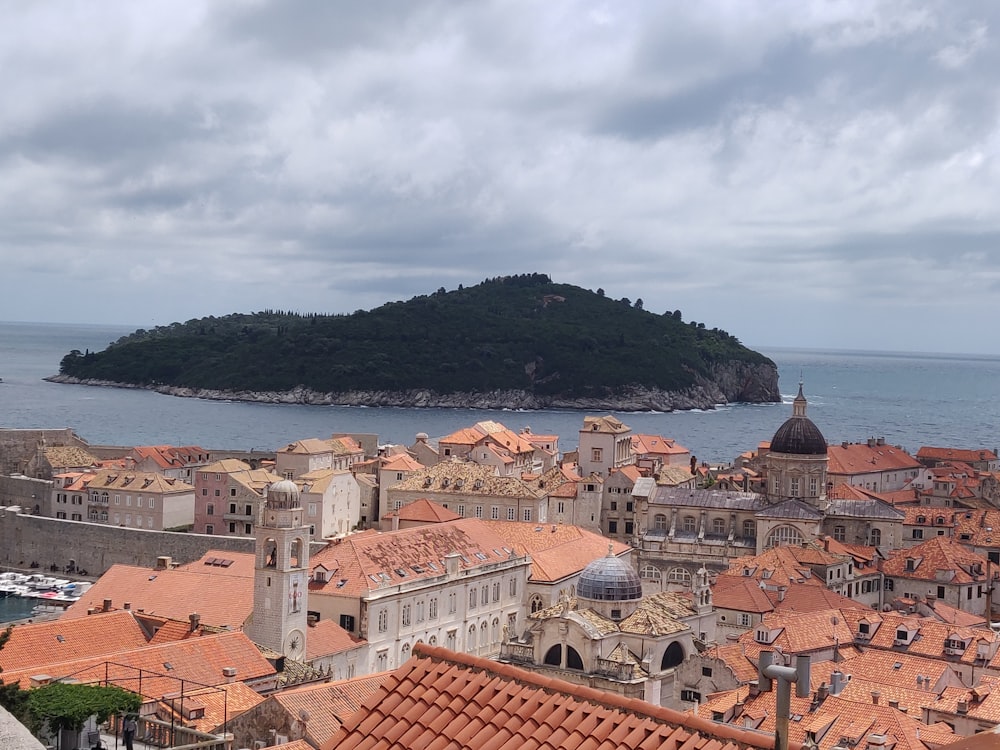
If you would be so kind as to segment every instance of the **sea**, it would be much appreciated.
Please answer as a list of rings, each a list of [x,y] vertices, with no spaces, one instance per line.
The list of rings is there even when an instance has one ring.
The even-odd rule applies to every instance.
[[[561,451],[575,450],[585,412],[571,410],[511,411],[459,409],[385,408],[262,404],[182,398],[141,390],[47,383],[43,378],[58,373],[60,359],[73,349],[99,351],[135,327],[0,322],[0,428],[71,428],[92,444],[129,446],[155,444],[196,445],[209,449],[272,450],[298,439],[341,433],[375,433],[383,444],[412,444],[418,432],[437,438],[481,420],[497,420],[513,430],[529,427],[536,434],[558,434]],[[912,452],[925,445],[992,449],[1000,445],[1000,356],[775,348],[757,348],[777,364],[782,403],[761,405],[731,404],[704,411],[623,413],[616,415],[635,432],[673,438],[704,462],[724,463],[768,440],[791,412],[791,404],[801,380],[810,416],[830,443],[863,441],[874,436]]]

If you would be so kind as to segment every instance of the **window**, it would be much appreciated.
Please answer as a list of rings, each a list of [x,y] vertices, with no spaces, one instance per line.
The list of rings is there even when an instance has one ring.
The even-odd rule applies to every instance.
[[[491,520],[499,520],[500,516],[500,510],[499,506],[491,506]]]
[[[602,448],[593,448],[591,458],[592,462],[602,462]]]
[[[800,493],[799,486],[799,481],[800,481],[798,477],[793,477],[790,481],[790,495],[793,497],[799,497]]]
[[[459,516],[464,517],[465,517],[465,506],[460,504],[459,506],[458,504],[456,511]]]
[[[235,534],[236,532],[236,526],[235,522],[229,522],[228,529],[229,527],[229,533],[231,534]]]
[[[481,589],[480,600],[480,604],[484,606],[488,604],[489,600],[489,590],[487,585],[483,585]]]
[[[767,549],[780,546],[800,546],[804,539],[800,531],[794,527],[785,525],[774,528],[767,538],[764,548]]]
[[[656,514],[654,517],[654,529],[658,531],[667,531],[667,519],[666,515],[662,514]]]
[[[626,503],[626,513],[630,513],[634,512],[634,502],[630,501]]]
[[[509,593],[511,597],[517,596],[517,580],[515,577],[511,577],[509,584]]]
[[[248,523],[244,523],[244,534],[248,536],[252,534],[252,524]]]
[[[700,703],[701,701],[701,696],[699,692],[693,690],[687,689],[681,690],[681,700],[685,702]]]
[[[507,507],[507,520],[512,521],[516,520],[516,509],[513,507]]]
[[[438,605],[437,598],[432,598],[429,600],[428,611],[428,615],[430,619],[437,619],[437,609]]]
[[[617,511],[617,501],[610,501],[610,510],[613,511]]]
[[[742,525],[744,537],[752,538],[756,538],[756,522],[752,520],[744,520]]]
[[[455,650],[457,645],[457,630],[449,630],[446,637],[446,642],[447,648],[451,650]]]
[[[500,598],[500,582],[498,581],[493,583],[492,588],[492,602],[499,602]]]
[[[154,508],[155,504],[155,498],[151,497],[149,498],[148,499],[148,506],[150,509]]]
[[[617,534],[617,530],[618,522],[613,520],[608,522],[608,534]]]
[[[411,623],[411,605],[405,604],[402,608],[402,626],[409,626]]]
[[[220,489],[215,489],[214,492],[214,496],[219,497],[221,496],[221,493]]]
[[[205,533],[208,535],[213,535],[214,533],[214,527],[212,524],[208,524],[205,528]]]
[[[632,535],[634,532],[634,521],[625,521],[625,535]]]
[[[237,491],[235,487],[234,488],[230,488],[230,492],[229,493],[231,497],[235,497],[237,495]]]
[[[469,609],[475,609],[477,602],[477,593],[475,588],[470,590],[469,601]]]
[[[877,546],[881,544],[881,530],[877,528],[872,528],[870,532],[870,542],[869,542],[871,546]]]
[[[253,515],[253,510],[252,505],[246,503],[245,508],[244,515],[249,516]]]
[[[387,632],[388,626],[388,613],[386,609],[381,609],[378,614],[377,620],[378,622],[378,632],[382,633]]]
[[[202,488],[201,492],[202,496],[207,496],[208,494],[208,492],[207,488]]]
[[[388,667],[387,660],[387,650],[380,650],[377,655],[377,671],[386,671]]]
[[[557,513],[560,514],[564,514],[565,512],[565,505],[563,501],[559,501],[558,503],[557,501]]]
[[[718,535],[725,534],[725,519],[716,517],[712,521],[712,533]]]
[[[528,522],[532,521],[532,512],[531,508],[523,508],[523,521]]]
[[[712,667],[702,666],[702,676],[711,678],[713,675],[713,671]]]
[[[945,586],[937,586],[937,593],[936,595],[938,599],[944,599],[946,594],[945,593]]]
[[[846,530],[845,526],[841,525],[835,525],[833,531],[833,538],[837,541],[844,542],[846,538]]]
[[[206,511],[206,515],[210,516],[214,515],[214,504],[210,503],[207,506]]]
[[[753,623],[752,622],[752,615],[741,611],[738,615],[738,624],[743,627],[751,627]]]
[[[694,532],[696,529],[696,518],[693,516],[683,516],[683,530],[686,532]]]
[[[457,592],[449,592],[448,598],[449,606],[449,614],[454,614],[457,609]]]
[[[923,529],[916,528],[912,530],[912,539],[923,539]]]
[[[818,488],[818,480],[814,477],[810,477],[809,482],[809,492],[810,496],[816,497]]]
[[[315,517],[317,514],[317,503],[311,501],[308,505],[308,515],[311,517]],[[248,515],[250,514],[248,509]]]
[[[691,575],[689,571],[682,567],[674,567],[669,570],[667,574],[667,581],[673,583],[678,583],[688,585],[691,583]]]
[[[482,505],[478,505],[476,506],[475,507],[475,517],[479,519],[483,518],[483,507]]]
[[[229,513],[235,515],[237,511],[236,508],[236,503],[230,503],[229,506]]]
[[[139,507],[143,507],[143,500],[142,496],[137,496],[136,501],[136,506]]]
[[[350,631],[354,631],[355,627],[355,620],[354,616],[345,614],[341,614],[339,618],[339,623],[341,627],[345,630]]]

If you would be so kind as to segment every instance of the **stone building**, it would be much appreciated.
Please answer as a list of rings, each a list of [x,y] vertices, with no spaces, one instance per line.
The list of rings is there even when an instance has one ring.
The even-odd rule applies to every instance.
[[[673,672],[696,648],[696,644],[716,637],[707,571],[702,570],[693,591],[693,602],[683,595],[665,592],[644,597],[640,579],[629,563],[610,553],[592,562],[580,574],[574,598],[564,593],[558,604],[529,614],[527,628],[521,633],[509,633],[501,648],[500,659],[571,682],[661,705],[673,703]]]

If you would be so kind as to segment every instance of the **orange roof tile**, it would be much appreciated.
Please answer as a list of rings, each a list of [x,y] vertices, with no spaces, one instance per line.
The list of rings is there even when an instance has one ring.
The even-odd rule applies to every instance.
[[[870,446],[866,443],[849,443],[828,445],[828,476],[846,476],[884,472],[918,469],[922,468],[920,462],[900,448],[889,445],[880,445]]]
[[[883,573],[887,576],[912,580],[929,581],[938,581],[951,584],[965,584],[986,581],[985,572],[987,565],[986,558],[974,553],[961,544],[950,539],[938,536],[908,549],[893,550],[883,564]],[[939,579],[938,571],[954,572],[954,575],[947,579]]]
[[[923,446],[917,452],[917,459],[939,461],[962,461],[967,463],[998,460],[995,451],[983,449],[965,449]]]
[[[445,507],[426,498],[421,498],[401,507],[395,514],[401,520],[428,523],[437,523],[459,519],[461,516]]]
[[[298,718],[304,711],[308,713],[307,736],[312,746],[319,747],[328,742],[348,718],[358,711],[377,690],[390,673],[384,672],[361,677],[286,690],[274,695],[273,699],[291,717]]]
[[[360,711],[356,712],[320,750],[359,750],[364,747],[385,750],[437,749],[512,750],[516,748],[546,748],[550,750],[622,750],[656,748],[676,748],[686,750],[735,750],[739,747],[773,748],[772,737],[690,716],[644,702],[542,676],[504,664],[421,644],[414,648],[413,657],[391,674]]]
[[[631,547],[573,525],[553,524],[538,524],[512,521],[484,520],[485,525],[520,555],[529,554],[532,560],[530,580],[537,582],[556,582],[580,572],[591,562],[607,555],[610,543],[614,555],[621,556],[631,552]]]
[[[102,608],[105,600],[111,600],[113,608],[123,608],[127,602],[133,609],[185,622],[191,613],[197,613],[206,625],[240,628],[252,611],[253,587],[253,555],[233,552],[210,552],[200,560],[175,569],[160,570],[126,565],[114,565],[76,602],[63,613],[60,619],[86,617],[91,608]],[[212,559],[234,561],[228,566],[204,564]]]
[[[82,620],[66,621],[61,620],[15,625],[7,642],[0,651],[0,670],[6,672],[30,668],[35,665],[57,661],[69,661],[82,658],[110,655],[147,645],[147,638],[141,626],[131,612],[122,611],[106,613]]]

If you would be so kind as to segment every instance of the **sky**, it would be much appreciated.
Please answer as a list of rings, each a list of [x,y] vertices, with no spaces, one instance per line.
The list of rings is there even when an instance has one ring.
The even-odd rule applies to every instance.
[[[792,1],[701,0],[696,3],[483,0],[136,2],[0,2],[0,320],[129,324],[147,328],[206,316],[271,309],[341,314],[501,275],[536,272],[616,298],[642,299],[648,311],[681,310],[684,318],[727,330],[748,345],[1000,354],[1000,4],[994,2]]]

